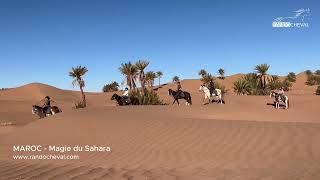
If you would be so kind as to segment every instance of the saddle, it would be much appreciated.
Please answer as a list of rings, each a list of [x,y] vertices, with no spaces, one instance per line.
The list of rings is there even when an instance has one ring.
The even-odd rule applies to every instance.
[[[283,101],[284,103],[285,99],[285,96],[283,94],[279,94],[276,96],[276,100],[281,101]]]
[[[176,97],[179,98],[177,97],[184,98],[185,97],[184,92],[182,90],[178,90],[178,91],[175,97]]]
[[[213,90],[211,94],[211,96],[217,96],[217,91],[215,90]]]

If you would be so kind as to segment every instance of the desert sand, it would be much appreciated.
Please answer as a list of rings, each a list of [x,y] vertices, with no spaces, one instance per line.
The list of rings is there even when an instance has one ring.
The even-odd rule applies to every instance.
[[[110,100],[112,93],[86,93],[88,104],[86,109],[72,109],[73,104],[81,98],[79,91],[63,90],[40,83],[34,83],[19,87],[0,91],[0,168],[0,179],[6,180],[17,179],[32,179],[36,180],[57,179],[79,179],[87,180],[94,179],[135,180],[171,179],[202,180],[246,180],[250,179],[265,180],[290,180],[294,179],[313,180],[320,180],[320,97],[314,94],[315,87],[305,86],[306,75],[302,73],[297,76],[297,80],[291,91],[287,93],[290,99],[290,108],[277,110],[272,106],[273,100],[266,96],[238,96],[233,93],[232,84],[241,74],[228,77],[224,80],[217,80],[229,90],[225,97],[226,105],[211,104],[206,106],[202,105],[202,94],[198,91],[200,80],[185,80],[181,81],[183,89],[189,91],[192,95],[193,106],[178,105],[158,106],[134,106],[120,107]],[[14,160],[12,155],[21,154],[52,154],[48,152],[13,152],[13,145],[80,146],[91,145],[111,147],[111,152],[68,152],[63,154],[72,155],[77,154],[80,159],[74,160]],[[41,119],[31,113],[31,106],[47,95],[51,96],[63,112],[47,118]],[[176,87],[170,83],[159,88],[158,93],[165,102],[171,103],[172,99],[167,95],[167,89]]]

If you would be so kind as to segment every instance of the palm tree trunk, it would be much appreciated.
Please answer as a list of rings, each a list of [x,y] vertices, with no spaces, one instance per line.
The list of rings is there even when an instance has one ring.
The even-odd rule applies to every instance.
[[[159,87],[157,88],[160,88],[160,76],[159,79]]]
[[[146,89],[145,85],[146,87],[145,75],[143,71],[142,71],[140,75],[140,80],[142,91],[145,96],[146,93]]]
[[[126,79],[127,85],[131,91],[132,88],[131,79],[131,77],[130,76],[125,77],[128,79]]]
[[[143,78],[141,76],[140,78],[140,82],[143,94],[147,93],[145,91],[145,82]]]
[[[80,90],[82,95],[83,103],[84,107],[86,107],[86,101],[85,94],[84,94],[82,85],[80,85]]]

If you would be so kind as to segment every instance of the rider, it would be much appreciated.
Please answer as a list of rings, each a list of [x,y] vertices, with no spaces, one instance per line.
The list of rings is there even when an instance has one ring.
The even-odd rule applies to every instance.
[[[209,87],[208,87],[210,91],[210,95],[211,97],[214,92],[215,94],[215,85],[213,81],[214,80],[210,80],[209,85]]]
[[[122,96],[122,98],[124,102],[125,103],[129,103],[130,102],[129,97],[129,89],[126,87],[124,92]]]
[[[280,99],[278,98],[283,99],[284,95],[284,88],[283,87],[279,88],[279,90],[277,92],[277,99]]]
[[[124,93],[123,92],[123,97],[128,97],[129,95],[129,90],[126,86]]]
[[[178,96],[181,95],[179,96],[184,97],[184,94],[182,90],[181,91],[182,87],[180,81],[177,81],[177,89],[176,93],[177,91],[176,95]]]
[[[47,96],[41,101],[44,101],[43,108],[45,113],[47,114],[51,114],[51,103],[56,102],[52,100],[51,99],[49,96]]]

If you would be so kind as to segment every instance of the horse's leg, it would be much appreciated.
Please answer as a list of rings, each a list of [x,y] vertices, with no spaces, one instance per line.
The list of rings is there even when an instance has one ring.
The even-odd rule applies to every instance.
[[[189,104],[188,97],[185,96],[184,98],[186,101],[186,106],[190,105]]]
[[[175,98],[172,104],[173,106],[176,100]]]
[[[179,100],[178,99],[176,100],[178,105],[180,106]]]

